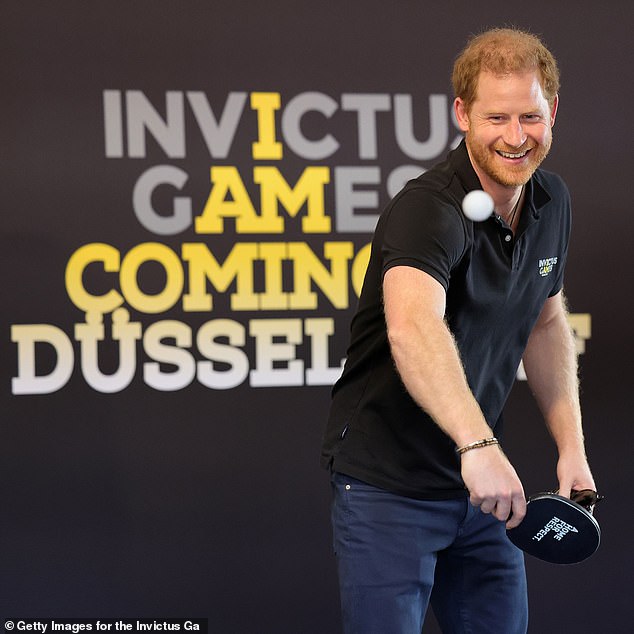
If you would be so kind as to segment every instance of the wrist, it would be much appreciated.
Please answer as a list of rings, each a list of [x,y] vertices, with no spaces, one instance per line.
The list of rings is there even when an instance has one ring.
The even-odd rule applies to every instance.
[[[582,459],[586,460],[586,453],[584,441],[582,439],[578,441],[569,442],[565,444],[561,443],[557,446],[557,450],[559,458],[575,460]]]
[[[490,436],[464,445],[458,446],[455,450],[458,455],[461,456],[466,453],[473,450],[500,444],[497,438],[493,436]]]

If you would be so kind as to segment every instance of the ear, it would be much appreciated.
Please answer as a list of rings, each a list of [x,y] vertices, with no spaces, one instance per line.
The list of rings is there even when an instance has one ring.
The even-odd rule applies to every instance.
[[[461,131],[466,133],[469,129],[469,119],[467,111],[464,103],[462,99],[458,97],[454,101],[454,110],[455,118],[458,124]]]
[[[554,99],[552,109],[551,107],[550,119],[550,123],[551,127],[553,127],[555,122],[559,101],[559,96],[560,95],[556,94]]]

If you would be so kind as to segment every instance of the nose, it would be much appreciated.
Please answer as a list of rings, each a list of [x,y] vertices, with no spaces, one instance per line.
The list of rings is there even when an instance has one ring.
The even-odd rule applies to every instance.
[[[507,124],[504,132],[503,141],[510,147],[519,148],[524,144],[527,138],[523,130],[522,124],[519,119],[512,119]]]

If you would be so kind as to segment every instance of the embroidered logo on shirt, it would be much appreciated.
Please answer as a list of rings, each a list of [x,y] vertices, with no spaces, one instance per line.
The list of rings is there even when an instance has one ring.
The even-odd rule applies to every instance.
[[[539,259],[538,263],[539,271],[540,276],[545,277],[549,275],[553,270],[558,261],[558,257],[550,257],[552,258]]]

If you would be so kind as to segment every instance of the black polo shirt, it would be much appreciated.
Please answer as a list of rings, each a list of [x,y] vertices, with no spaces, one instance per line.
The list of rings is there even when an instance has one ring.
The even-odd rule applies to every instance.
[[[357,310],[351,324],[351,341],[343,374],[333,389],[333,398],[322,450],[322,465],[383,488],[421,499],[442,499],[466,495],[454,443],[409,396],[396,372],[389,348],[382,304],[382,282],[385,271],[394,266],[407,265],[429,273],[445,287],[447,297],[445,318],[457,344],[469,384],[490,426],[501,436],[499,421],[530,333],[547,298],[561,291],[571,222],[569,191],[556,174],[537,169],[526,187],[525,201],[515,239],[509,227],[497,215],[479,224],[469,220],[461,213],[461,202],[467,192],[482,188],[463,143],[443,162],[407,184],[382,213],[375,232],[369,264]]]

